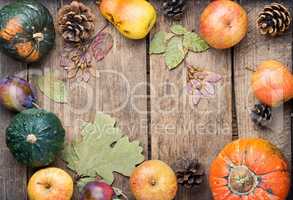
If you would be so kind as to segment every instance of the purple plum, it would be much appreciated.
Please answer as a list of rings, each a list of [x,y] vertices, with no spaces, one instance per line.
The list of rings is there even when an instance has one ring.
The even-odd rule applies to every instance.
[[[34,107],[34,103],[37,101],[36,96],[33,88],[30,83],[23,79],[15,76],[9,76],[0,80],[0,103],[5,107],[8,109],[15,111],[22,111],[26,109]]]

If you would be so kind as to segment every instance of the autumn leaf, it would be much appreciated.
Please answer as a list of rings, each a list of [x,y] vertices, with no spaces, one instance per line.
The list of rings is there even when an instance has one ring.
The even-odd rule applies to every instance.
[[[188,49],[192,51],[197,53],[198,52],[202,52],[207,50],[208,48],[209,50],[209,45],[199,36],[195,33],[192,32],[188,32],[184,34],[183,42],[183,46]]]
[[[166,49],[167,45],[166,41],[167,33],[162,31],[160,31],[156,33],[153,38],[150,44],[150,54],[157,54],[164,53]]]
[[[179,37],[174,37],[172,38],[171,38],[167,46],[167,48],[165,54],[165,62],[169,69],[173,69],[177,67],[184,59],[186,55],[187,51],[183,49],[182,39]]]
[[[64,82],[56,79],[53,74],[49,73],[47,75],[38,77],[37,82],[38,87],[43,94],[53,101],[59,103],[67,103],[68,93]]]
[[[109,52],[113,46],[113,38],[111,34],[103,32],[99,32],[93,39],[80,44],[70,43],[65,43],[62,51],[60,54],[60,66],[64,68],[67,72],[67,78],[70,79],[77,78],[75,80],[88,82],[91,76],[89,75],[96,76],[95,62],[94,61],[98,62],[102,60]]]
[[[207,82],[216,83],[221,80],[222,80],[222,76],[213,72],[209,72],[206,78],[206,80]]]
[[[110,33],[100,32],[95,38],[91,44],[90,48],[95,59],[98,61],[102,60],[109,52],[112,49],[113,45],[113,38],[111,34]]]
[[[206,81],[203,85],[203,86],[201,90],[202,95],[205,97],[209,97],[214,95],[215,93],[215,86],[213,84]]]
[[[118,172],[128,177],[137,164],[141,163],[144,159],[144,155],[142,154],[143,148],[139,145],[139,141],[129,141],[129,138],[123,134],[121,130],[116,125],[116,121],[108,115],[102,113],[98,113],[94,123],[84,123],[82,127],[82,136],[81,140],[74,140],[73,143],[66,145],[63,154],[63,159],[67,162],[67,166],[74,171],[81,177],[86,177],[87,179],[80,178],[78,185],[82,185],[86,184],[87,180],[92,180],[98,176],[111,185],[114,180],[113,172]]]
[[[197,94],[192,96],[192,101],[194,105],[198,105],[202,97],[201,94]]]
[[[196,53],[206,51],[209,47],[207,43],[199,36],[196,33],[188,31],[185,27],[179,24],[175,24],[170,27],[170,33],[162,31],[157,32],[154,36],[150,44],[150,54],[159,54],[164,53],[165,63],[169,69],[173,69],[177,67],[185,58],[188,52],[188,51],[192,51]]]
[[[172,25],[170,29],[172,33],[176,34],[177,35],[182,35],[188,32],[186,28],[181,25],[177,24],[173,25]]]
[[[216,83],[218,83],[221,79],[222,81],[222,76],[213,72],[207,71],[201,68],[197,68],[189,65],[188,70],[188,77],[189,77],[186,88],[189,95],[191,95],[192,99],[194,105],[198,105],[201,99],[204,98],[208,98],[214,96],[216,93]]]

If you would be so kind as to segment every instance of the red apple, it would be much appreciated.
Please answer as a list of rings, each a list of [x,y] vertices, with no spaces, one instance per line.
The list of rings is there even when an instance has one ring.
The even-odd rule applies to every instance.
[[[256,98],[261,102],[269,106],[274,107],[278,106],[283,103],[293,98],[293,75],[286,66],[282,63],[278,61],[272,60],[266,60],[259,65],[256,70],[252,75],[251,84],[253,92]]]
[[[226,0],[217,0],[219,1],[214,1],[207,6],[201,15],[200,20],[200,33],[202,37],[206,40],[209,45],[217,49],[223,49],[230,48],[234,46],[240,42],[245,36],[247,32],[248,28],[248,17],[246,11],[237,3],[232,1]]]
[[[81,200],[112,200],[112,198],[114,194],[114,192],[111,186],[104,182],[100,181],[95,181],[87,183],[83,189]]]
[[[171,200],[175,198],[177,190],[177,179],[175,174],[171,168],[165,163],[161,161],[157,160],[149,160],[151,161],[146,161],[136,168],[133,172],[130,178],[130,186],[133,194],[137,200]]]

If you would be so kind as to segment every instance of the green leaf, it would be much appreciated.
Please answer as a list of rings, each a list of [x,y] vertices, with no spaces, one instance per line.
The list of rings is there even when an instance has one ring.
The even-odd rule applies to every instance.
[[[157,54],[164,53],[166,49],[167,33],[162,31],[160,31],[156,33],[153,38],[150,45],[150,54]]]
[[[186,55],[187,51],[183,48],[182,38],[178,37],[175,37],[171,38],[168,44],[165,55],[165,62],[169,69],[173,69],[177,67],[184,59]]]
[[[183,42],[183,46],[188,49],[194,52],[202,52],[207,50],[208,48],[209,50],[209,45],[199,36],[196,33],[192,32],[188,32],[184,34]]]
[[[171,39],[171,38],[175,36],[173,33],[167,33],[166,36],[166,42]]]
[[[38,77],[37,82],[38,87],[43,94],[53,101],[57,102],[58,103],[66,103],[67,101],[68,93],[66,89],[65,84],[63,81],[57,80],[55,79],[53,74],[50,73],[46,75]]]
[[[177,35],[182,35],[188,32],[186,28],[181,25],[177,24],[173,25],[172,25],[170,29],[172,33],[176,34]]]
[[[98,113],[94,123],[87,123],[83,124],[82,137],[81,141],[73,141],[73,143],[65,146],[63,153],[63,158],[67,163],[68,168],[72,169],[81,177],[93,178],[100,177],[109,184],[112,184],[114,180],[113,172],[117,172],[129,177],[136,165],[144,161],[143,148],[139,145],[139,141],[130,142],[127,136],[124,136],[121,130],[115,126],[116,121],[108,115],[102,113]],[[80,185],[84,185],[85,181],[81,179]]]

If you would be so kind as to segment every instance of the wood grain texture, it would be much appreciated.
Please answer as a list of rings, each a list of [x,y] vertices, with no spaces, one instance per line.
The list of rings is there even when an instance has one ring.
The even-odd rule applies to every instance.
[[[292,30],[277,38],[268,38],[258,35],[255,25],[255,21],[258,11],[270,1],[241,0],[240,2],[248,12],[250,23],[248,36],[234,49],[224,51],[211,49],[204,53],[196,54],[191,52],[183,64],[175,70],[169,71],[165,65],[163,55],[147,55],[148,45],[146,40],[133,41],[125,38],[110,24],[104,31],[111,33],[114,39],[114,45],[108,56],[96,66],[98,74],[96,78],[92,76],[88,83],[66,80],[64,71],[59,66],[60,61],[59,56],[63,50],[61,36],[56,32],[56,44],[52,52],[43,60],[39,63],[29,65],[29,72],[25,70],[27,66],[11,59],[0,53],[0,78],[10,74],[17,74],[25,78],[29,74],[29,80],[33,83],[37,74],[45,74],[51,71],[57,72],[59,78],[65,80],[69,91],[69,102],[65,104],[56,104],[38,91],[39,103],[41,107],[57,114],[61,119],[66,130],[67,141],[79,136],[79,128],[82,121],[94,121],[96,112],[102,111],[117,119],[118,125],[132,139],[141,140],[146,158],[155,159],[160,159],[170,164],[182,157],[199,159],[207,171],[211,161],[224,146],[232,140],[232,69],[234,69],[234,86],[237,123],[234,136],[245,137],[254,136],[268,139],[282,149],[288,159],[291,160],[291,152],[290,103],[273,112],[275,121],[269,130],[260,130],[252,124],[249,115],[249,111],[256,101],[249,88],[251,73],[243,68],[248,67],[253,68],[262,61],[268,59],[276,59],[282,61],[291,68],[292,64]],[[5,144],[5,130],[14,114],[0,107],[0,127],[2,131],[0,135],[0,200],[21,200],[26,199],[26,181],[34,171],[18,164],[11,155]],[[220,74],[225,78],[218,86],[216,97],[202,100],[198,106],[193,106],[190,98],[185,90],[187,72],[186,65],[202,67]],[[198,21],[201,11],[210,2],[203,0],[188,0],[186,16],[179,23],[183,24],[190,30],[198,31]],[[202,200],[212,200],[207,180],[204,184],[191,190],[180,188],[176,199],[181,200],[197,199]],[[41,0],[55,18],[58,9],[72,0]],[[115,185],[120,188],[132,199],[129,188],[128,179],[117,174]],[[151,35],[160,30],[168,31],[172,22],[159,15],[157,24]],[[97,9],[93,1],[89,0],[84,0],[97,15],[97,30],[101,29],[106,22]],[[64,162],[59,159],[51,165],[64,168],[74,176],[66,167]],[[79,196],[76,188],[73,200],[78,200]],[[283,2],[292,8],[292,3],[288,0]],[[152,0],[158,9],[160,1]],[[0,0],[1,6],[9,0]],[[148,109],[147,98],[151,101]],[[148,143],[148,133],[150,138],[151,144]],[[148,86],[150,95],[146,95]]]
[[[63,104],[55,103],[47,97],[41,92],[37,86],[37,80],[39,76],[48,74],[49,73],[54,73],[58,79],[64,78],[65,74],[63,70],[60,66],[60,62],[59,57],[62,50],[62,43],[61,39],[58,34],[56,30],[56,35],[55,44],[53,48],[40,62],[36,63],[29,64],[29,79],[32,84],[35,85],[37,93],[39,107],[48,111],[55,113],[61,120],[66,131],[66,138],[71,138],[71,135],[69,135],[72,126],[74,126],[74,123],[70,124],[68,123],[73,115],[69,114],[68,110],[71,104]],[[60,7],[62,2],[57,0],[48,1],[44,0],[39,1],[48,9],[54,19],[54,22],[56,22],[57,12]],[[66,169],[65,164],[59,156],[55,162],[50,165],[50,166],[63,168],[70,173],[70,171]],[[29,168],[28,173],[29,179],[38,169]],[[69,83],[66,84],[69,85]]]
[[[162,55],[151,55],[150,60],[151,112],[151,123],[152,159],[160,159],[170,164],[182,157],[193,159],[197,158],[204,166],[207,171],[212,160],[224,145],[232,140],[232,119],[231,102],[232,98],[231,93],[231,62],[230,51],[219,51],[211,49],[206,52],[198,54],[190,52],[184,63],[176,69],[169,71],[165,65],[164,60]],[[198,106],[192,105],[191,99],[186,93],[185,88],[187,71],[185,66],[190,65],[204,68],[222,75],[224,79],[222,83],[218,85],[216,94],[214,98],[207,99],[203,99]],[[186,16],[178,23],[185,25],[190,30],[198,31],[198,20],[201,12],[209,2],[202,0],[188,1]],[[177,197],[178,200],[192,199],[209,200],[212,198],[208,186],[207,179],[199,188],[190,191],[180,188]],[[167,20],[163,16],[159,16],[156,26],[152,33],[154,33],[160,30],[168,31],[172,22]],[[157,0],[152,2],[159,6]]]
[[[264,60],[273,59],[277,60],[285,64],[291,69],[292,65],[292,33],[291,29],[285,34],[279,37],[274,38],[262,36],[260,35],[256,26],[256,21],[258,14],[266,4],[268,4],[273,1],[255,1],[241,0],[240,2],[248,12],[249,20],[249,28],[247,36],[239,45],[235,47],[234,56],[234,64],[236,105],[238,124],[238,131],[239,137],[259,137],[267,139],[279,147],[290,162],[291,158],[291,119],[290,117],[291,107],[288,103],[280,107],[273,110],[273,120],[271,125],[266,129],[260,129],[254,125],[250,118],[250,112],[257,100],[255,99],[250,87],[250,80],[252,73],[251,71],[245,69],[245,67],[254,68]],[[292,8],[292,1],[279,1],[288,7]]]
[[[26,167],[18,163],[13,157],[9,150],[6,146],[5,137],[5,131],[7,127],[10,123],[12,118],[17,114],[7,110],[1,106],[0,109],[0,170],[0,199],[10,200],[21,199],[26,199],[26,189],[27,173]],[[8,75],[13,75],[17,73],[22,72],[23,78],[26,79],[26,65],[11,59],[1,53],[0,56],[1,67],[0,68],[0,77],[3,78]]]
[[[126,39],[122,36],[110,25],[105,29],[105,32],[110,32],[114,39],[114,45],[109,55],[95,66],[97,69],[97,77],[91,77],[88,83],[75,80],[66,81],[66,74],[60,66],[60,56],[63,47],[61,36],[56,32],[56,44],[53,50],[41,63],[35,64],[30,67],[31,76],[39,73],[38,68],[41,65],[41,74],[45,74],[51,71],[57,73],[58,78],[64,79],[67,83],[67,87],[69,91],[69,102],[66,104],[58,104],[53,102],[39,91],[38,95],[40,104],[42,108],[52,111],[60,117],[66,130],[67,140],[71,140],[80,136],[80,126],[83,121],[93,121],[95,117],[96,112],[101,111],[107,113],[116,118],[119,126],[131,139],[139,139],[146,150],[147,146],[147,122],[146,77],[146,43],[144,40],[138,41],[131,41]],[[49,9],[56,20],[57,11],[59,7],[72,2],[67,0],[61,1],[42,1]],[[93,1],[83,1],[90,7],[97,17],[96,29],[97,31],[103,28],[106,22],[97,9]],[[128,179],[116,174],[116,180],[115,185],[121,189],[130,196],[130,191],[128,185]],[[74,174],[67,169],[65,163],[59,159],[52,165],[59,167],[64,168],[74,176]],[[79,200],[79,195],[76,188],[73,200]],[[147,149],[144,154],[147,156]],[[32,169],[29,174],[33,174]]]
[[[5,138],[5,131],[11,120],[15,115],[16,113],[6,110],[4,107],[0,106],[0,168],[0,199],[7,200],[26,199],[26,189],[27,175],[27,171],[26,167],[18,163],[13,157],[6,145]],[[0,70],[0,78],[4,78],[5,76],[19,74],[19,76],[25,79],[27,78],[27,65],[14,60],[5,55],[1,51],[0,56],[0,61],[1,65]],[[0,8],[6,4],[10,2],[7,0],[0,0]]]
[[[117,120],[117,124],[122,130],[132,140],[139,140],[144,149],[144,152],[146,159],[148,155],[147,118],[147,75],[146,44],[146,40],[129,40],[124,37],[110,24],[105,31],[111,33],[114,39],[114,44],[112,49],[105,59],[98,63],[97,68],[99,75],[95,89],[97,98],[96,101],[96,111],[101,111],[109,114]],[[129,187],[128,179],[117,174],[116,175],[115,186],[121,189],[127,194],[130,199],[133,199]],[[100,24],[105,24],[105,19],[97,12]]]
[[[135,139],[140,141],[145,150],[145,154],[147,157],[147,109],[146,86],[146,40],[132,41],[124,38],[112,25],[108,24],[107,28],[104,31],[112,34],[114,41],[114,45],[112,49],[105,59],[94,66],[97,70],[97,77],[91,77],[89,82],[80,82],[75,79],[70,81],[65,78],[66,74],[60,66],[60,56],[63,47],[61,36],[56,32],[56,45],[53,51],[41,64],[44,72],[54,71],[67,82],[67,87],[69,91],[69,102],[66,104],[56,104],[39,92],[42,107],[57,114],[63,122],[66,129],[67,138],[69,141],[80,136],[80,126],[83,121],[93,121],[97,112],[104,112],[109,114],[117,120],[117,125],[129,136],[131,140]],[[94,2],[92,1],[82,1],[88,5],[97,16],[96,31],[101,30],[107,22],[100,14]],[[116,174],[116,180],[114,185],[118,187],[131,197],[130,191],[128,185],[128,179],[120,175]],[[53,16],[56,18],[59,3],[64,6],[72,1],[63,0],[65,1],[47,2],[43,2],[50,10]],[[59,160],[52,165],[66,169],[65,163]],[[78,200],[79,196],[76,188],[73,199]]]

